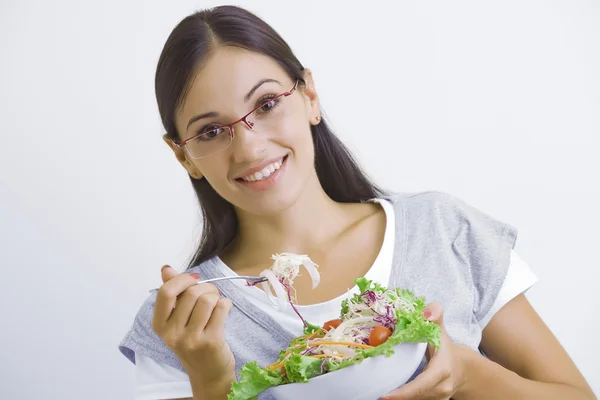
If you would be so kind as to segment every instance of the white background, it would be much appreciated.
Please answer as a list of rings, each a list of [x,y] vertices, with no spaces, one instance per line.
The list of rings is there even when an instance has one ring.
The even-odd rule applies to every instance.
[[[599,235],[600,217],[600,3],[596,1],[521,1],[486,2],[474,1],[432,2],[240,2],[270,23],[285,37],[302,62],[313,70],[324,108],[339,135],[352,147],[371,175],[386,188],[403,191],[438,190],[449,192],[521,230],[517,250],[541,279],[528,296],[599,394],[600,375],[597,371]],[[0,249],[2,272],[0,276],[0,399],[131,399],[133,368],[116,348],[149,290],[160,283],[159,269],[165,262],[182,269],[199,233],[198,210],[187,176],[163,141],[154,95],[153,79],[158,56],[171,29],[188,13],[213,4],[200,1],[0,1]]]

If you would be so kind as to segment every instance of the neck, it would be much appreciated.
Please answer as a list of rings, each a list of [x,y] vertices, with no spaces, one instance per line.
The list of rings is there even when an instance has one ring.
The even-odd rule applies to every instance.
[[[310,254],[311,250],[322,247],[342,232],[355,218],[353,205],[333,201],[323,190],[315,174],[299,198],[293,205],[277,215],[267,216],[261,216],[247,213],[237,210],[239,225],[238,234],[228,253],[244,254],[242,264],[250,265],[258,262],[269,263],[271,254],[287,252],[302,254]]]

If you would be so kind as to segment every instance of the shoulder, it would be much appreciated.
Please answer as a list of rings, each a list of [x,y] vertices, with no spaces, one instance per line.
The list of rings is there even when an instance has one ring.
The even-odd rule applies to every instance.
[[[453,210],[466,206],[466,203],[457,197],[445,192],[437,191],[424,191],[411,193],[403,192],[398,192],[392,193],[385,197],[397,210],[401,210],[405,214],[410,213],[410,216],[419,215],[425,212],[429,214],[450,215]]]
[[[455,238],[462,234],[463,238],[483,240],[499,240],[513,246],[517,237],[517,229],[513,226],[500,220],[473,206],[457,196],[442,191],[424,191],[412,193],[394,193],[386,197],[403,217],[408,233],[430,233],[434,230],[437,234]]]
[[[420,192],[398,192],[392,193],[386,197],[394,206],[406,208],[413,212],[418,212],[419,210],[437,213],[438,214],[450,214],[459,210],[467,208],[473,208],[464,201],[458,197],[446,192],[438,191],[422,191]]]

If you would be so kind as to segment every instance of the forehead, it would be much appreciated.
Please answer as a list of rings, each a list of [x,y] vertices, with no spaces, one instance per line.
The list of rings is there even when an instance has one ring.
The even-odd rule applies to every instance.
[[[280,66],[273,60],[267,56],[235,47],[228,46],[217,49],[201,67],[193,78],[186,98],[180,110],[181,117],[189,116],[193,114],[213,111],[226,113],[233,110],[236,106],[245,106],[244,97],[248,92],[259,80],[267,78],[275,79],[285,84],[291,80]],[[278,87],[276,83],[265,84],[265,87]]]

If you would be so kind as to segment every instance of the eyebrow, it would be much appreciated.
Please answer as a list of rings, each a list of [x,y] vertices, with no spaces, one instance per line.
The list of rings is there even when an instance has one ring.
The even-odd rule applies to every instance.
[[[208,113],[197,115],[195,116],[190,119],[187,125],[186,130],[189,129],[190,125],[191,125],[195,122],[201,119],[208,118],[214,118],[218,117],[218,113],[214,112],[210,112]]]
[[[281,85],[283,85],[278,81],[274,79],[266,78],[265,79],[261,79],[258,83],[254,85],[250,91],[244,96],[244,101],[247,102],[252,96],[263,84],[272,82]],[[208,118],[215,118],[219,116],[219,114],[215,112],[206,113],[194,116],[190,119],[187,125],[186,130],[194,123],[201,119]]]
[[[263,79],[258,82],[248,93],[244,98],[244,101],[247,102],[252,96],[259,87],[264,84],[267,83],[273,82],[278,84],[280,85],[282,84],[278,81],[274,79],[270,79],[266,78],[268,79]]]

